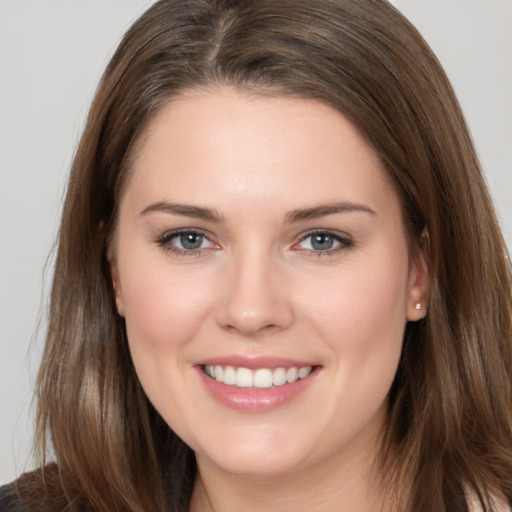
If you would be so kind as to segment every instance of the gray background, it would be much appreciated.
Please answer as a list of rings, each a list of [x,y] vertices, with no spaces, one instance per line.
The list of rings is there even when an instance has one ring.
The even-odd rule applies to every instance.
[[[52,269],[51,249],[55,235],[66,176],[88,107],[100,75],[121,36],[130,24],[152,1],[132,0],[0,0],[0,485],[31,467],[31,391],[44,337],[45,305]],[[508,244],[512,244],[512,0],[394,0],[395,4],[415,23],[436,52],[447,70],[465,111],[496,202]]]

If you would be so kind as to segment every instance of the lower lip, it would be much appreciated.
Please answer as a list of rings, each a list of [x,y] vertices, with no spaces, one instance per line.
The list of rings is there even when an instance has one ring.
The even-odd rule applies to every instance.
[[[268,412],[276,409],[291,401],[307,389],[315,378],[319,368],[314,368],[312,372],[305,378],[279,386],[268,388],[240,388],[235,386],[231,386],[218,382],[204,373],[203,367],[197,367],[198,371],[203,383],[210,395],[220,403],[235,410],[247,412]]]

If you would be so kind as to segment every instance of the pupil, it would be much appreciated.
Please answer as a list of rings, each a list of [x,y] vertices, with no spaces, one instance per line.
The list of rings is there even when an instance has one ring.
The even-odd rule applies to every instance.
[[[334,241],[332,237],[326,234],[318,234],[313,236],[312,243],[312,247],[317,250],[327,250],[332,248],[333,246]]]
[[[185,249],[192,250],[200,248],[202,241],[202,236],[197,234],[191,233],[186,234],[182,234],[180,237],[180,241],[182,245]]]

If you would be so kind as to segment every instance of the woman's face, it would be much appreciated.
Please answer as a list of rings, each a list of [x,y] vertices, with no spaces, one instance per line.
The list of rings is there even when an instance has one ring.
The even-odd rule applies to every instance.
[[[424,315],[415,305],[425,299],[426,281],[422,257],[410,259],[399,202],[376,155],[346,119],[330,107],[314,101],[243,94],[227,89],[184,95],[166,105],[150,125],[138,147],[131,176],[122,194],[115,240],[109,252],[119,312],[125,317],[129,344],[136,371],[147,396],[172,429],[195,451],[199,464],[243,475],[275,475],[320,464],[342,463],[373,455],[384,421],[387,396],[397,368],[405,324]]]

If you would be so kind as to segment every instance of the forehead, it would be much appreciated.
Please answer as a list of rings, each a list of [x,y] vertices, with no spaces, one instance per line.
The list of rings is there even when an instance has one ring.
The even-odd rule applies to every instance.
[[[283,205],[300,200],[308,205],[319,201],[334,202],[341,200],[362,201],[377,203],[396,199],[379,158],[350,122],[335,109],[317,101],[285,97],[270,97],[223,88],[215,91],[188,92],[169,101],[152,120],[138,141],[131,169],[132,174],[126,188],[138,194],[141,200],[150,201],[160,195],[162,200],[192,200],[206,204],[224,200],[245,202],[274,199]]]

